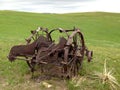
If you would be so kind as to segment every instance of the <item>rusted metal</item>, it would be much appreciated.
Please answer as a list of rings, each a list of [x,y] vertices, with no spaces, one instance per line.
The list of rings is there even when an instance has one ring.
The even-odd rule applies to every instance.
[[[46,28],[38,27],[38,29],[34,30],[31,31],[31,35],[26,40],[27,44],[25,45],[17,45],[12,47],[8,56],[8,59],[11,61],[17,59],[26,61],[28,65],[31,69],[31,72],[34,72],[35,65],[41,66],[41,69],[42,73],[49,73],[53,75],[54,72],[55,74],[55,75],[67,78],[70,78],[77,75],[79,70],[81,69],[82,64],[85,54],[87,57],[89,63],[91,60],[93,55],[93,51],[89,51],[86,46],[85,43],[83,35],[80,30],[80,29],[74,27],[74,28],[69,30],[65,30],[61,28],[57,28],[55,29],[49,30]],[[58,43],[56,45],[54,38],[50,36],[52,35],[51,34],[56,31],[58,31],[61,33],[65,33],[67,37],[67,38],[62,37],[58,38],[60,39]],[[45,36],[41,35],[43,31],[44,33],[45,31]],[[18,58],[18,56],[21,57],[26,57],[24,58]],[[70,32],[72,33],[67,33]],[[18,47],[20,48],[15,48]]]

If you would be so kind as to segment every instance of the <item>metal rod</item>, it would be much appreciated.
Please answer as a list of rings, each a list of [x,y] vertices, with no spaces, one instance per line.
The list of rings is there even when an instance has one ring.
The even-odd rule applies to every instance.
[[[28,59],[20,58],[14,58],[20,60],[30,61],[32,59]]]

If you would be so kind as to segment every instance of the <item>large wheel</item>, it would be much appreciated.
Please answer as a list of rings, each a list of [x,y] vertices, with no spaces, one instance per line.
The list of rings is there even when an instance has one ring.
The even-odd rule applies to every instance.
[[[67,74],[67,76],[71,77],[77,75],[80,67],[81,67],[84,56],[85,47],[84,40],[83,36],[79,29],[75,29],[75,31],[69,36],[65,49],[64,58],[64,62],[66,67],[64,68],[68,68],[63,71]]]

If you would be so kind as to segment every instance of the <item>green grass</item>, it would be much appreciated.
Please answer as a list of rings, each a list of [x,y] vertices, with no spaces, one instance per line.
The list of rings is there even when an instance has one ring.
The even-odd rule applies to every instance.
[[[114,75],[120,84],[120,68],[119,70],[120,62],[120,14],[116,13],[95,12],[87,13],[82,13],[62,14],[48,14],[28,13],[24,12],[6,11],[0,11],[0,90],[15,90],[19,90],[23,89],[28,90],[36,89],[37,90],[41,88],[39,83],[38,85],[30,79],[30,72],[26,63],[22,61],[17,60],[16,62],[12,63],[7,60],[6,56],[8,55],[10,48],[14,45],[20,44],[24,44],[25,40],[24,39],[28,37],[30,34],[30,30],[34,30],[35,29],[39,26],[47,27],[47,28],[51,29],[59,27],[67,29],[71,29],[75,26],[79,28],[80,28],[84,35],[86,43],[89,49],[94,51],[94,57],[92,62],[87,64],[86,59],[83,63],[83,68],[81,72],[80,70],[80,75],[85,77],[86,76],[91,75],[96,71],[102,71],[104,65],[104,61],[106,58],[107,62],[107,67],[110,68],[114,68]],[[93,80],[88,78],[85,82],[82,83],[80,87],[74,87],[70,82],[70,81],[65,83],[68,85],[62,85],[66,88],[73,90],[109,90],[109,88],[106,84],[105,86],[100,82],[96,80]],[[53,37],[56,38],[57,34],[54,34]],[[58,88],[61,90],[60,87]]]

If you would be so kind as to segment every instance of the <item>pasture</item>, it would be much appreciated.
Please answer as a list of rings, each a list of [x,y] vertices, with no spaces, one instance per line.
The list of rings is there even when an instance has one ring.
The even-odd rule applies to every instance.
[[[66,29],[70,29],[74,27],[74,26],[80,28],[80,29],[84,35],[86,46],[87,46],[89,50],[93,50],[94,54],[93,59],[91,63],[88,63],[87,60],[84,60],[83,65],[83,67],[79,74],[80,74],[80,77],[84,77],[86,79],[82,82],[81,82],[79,86],[77,87],[74,86],[71,80],[70,81],[62,80],[56,80],[58,79],[47,81],[54,87],[48,88],[47,89],[50,90],[102,90],[110,90],[110,89],[109,85],[104,85],[100,80],[91,78],[95,71],[96,72],[102,72],[104,67],[104,62],[106,58],[107,64],[107,68],[109,69],[113,69],[113,75],[117,80],[120,84],[120,68],[119,70],[120,64],[120,14],[118,13],[95,12],[83,13],[60,14],[50,14],[28,13],[24,12],[6,11],[0,11],[0,90],[22,90],[20,89],[27,90],[46,90],[46,88],[42,85],[41,84],[36,82],[31,79],[31,74],[27,65],[26,62],[18,60],[12,63],[8,61],[7,56],[11,47],[14,45],[23,44],[25,44],[25,38],[27,38],[30,34],[30,30],[34,30],[35,29],[39,26],[46,27],[49,29],[56,28],[60,27]],[[56,32],[53,36],[53,37],[57,37],[57,33]],[[118,86],[117,88],[118,90],[120,89]]]

